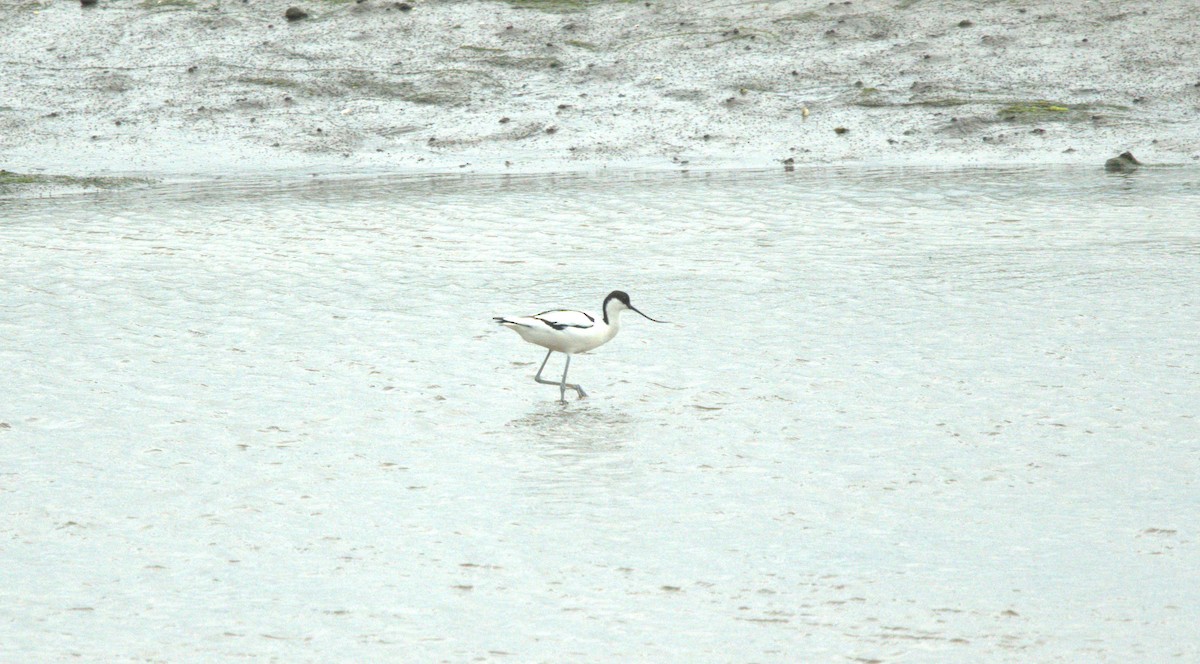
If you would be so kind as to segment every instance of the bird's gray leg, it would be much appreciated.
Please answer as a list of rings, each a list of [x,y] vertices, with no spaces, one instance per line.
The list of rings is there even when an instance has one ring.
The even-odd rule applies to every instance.
[[[567,374],[569,367],[571,355],[567,354],[566,357],[566,364],[561,384],[560,385],[560,401],[565,402],[565,391],[568,387],[576,391],[579,398],[583,398],[587,396],[580,385],[576,384],[570,384],[566,382]]]
[[[565,383],[568,369],[569,369],[570,355],[566,355],[567,358],[562,381],[556,381],[542,379],[541,375],[553,351],[552,350],[547,353],[535,377],[535,381],[542,384],[555,385],[560,386],[560,401],[565,402],[565,391],[567,388],[574,389],[580,398],[588,396],[579,385]]]
[[[535,377],[535,381],[542,384],[560,385],[559,382],[542,379],[541,374],[553,351],[549,350]]]

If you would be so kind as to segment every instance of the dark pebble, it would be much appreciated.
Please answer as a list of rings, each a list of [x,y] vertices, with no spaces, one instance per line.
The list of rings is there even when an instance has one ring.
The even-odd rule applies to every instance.
[[[1108,159],[1105,163],[1105,170],[1109,172],[1130,172],[1137,169],[1141,164],[1130,152],[1126,151],[1116,157]]]
[[[284,16],[289,21],[297,21],[308,17],[308,13],[298,7],[293,6],[286,9]]]
[[[843,127],[836,127],[834,130],[837,135],[842,135],[846,134],[849,130],[847,128]]]
[[[406,2],[399,2],[394,5],[396,9],[406,12],[411,10],[413,8],[412,5]]]
[[[964,19],[957,24],[959,28],[966,28],[971,27],[975,24],[972,21]]]
[[[81,7],[92,7],[98,5],[98,0],[80,0]]]
[[[544,130],[546,134],[553,134],[557,132],[558,128],[554,126],[550,126],[545,128],[545,130]]]

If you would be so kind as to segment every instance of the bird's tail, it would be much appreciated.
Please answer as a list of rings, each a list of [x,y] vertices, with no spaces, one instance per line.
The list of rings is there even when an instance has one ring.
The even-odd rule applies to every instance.
[[[493,317],[493,321],[501,325],[506,324],[515,324],[506,318],[502,317]]]

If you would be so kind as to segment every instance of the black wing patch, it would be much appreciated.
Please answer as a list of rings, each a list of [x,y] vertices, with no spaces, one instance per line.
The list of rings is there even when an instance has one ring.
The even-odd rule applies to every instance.
[[[595,322],[594,317],[585,312],[573,310],[547,310],[532,317],[555,330],[562,330],[571,327],[585,329],[592,327]],[[583,315],[590,322],[586,325],[565,323],[547,320],[540,317],[546,314],[555,313],[560,311]]]

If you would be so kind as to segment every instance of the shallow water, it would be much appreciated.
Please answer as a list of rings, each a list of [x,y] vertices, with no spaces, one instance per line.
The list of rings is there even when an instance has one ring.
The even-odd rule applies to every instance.
[[[868,171],[178,183],[87,197],[0,201],[0,642],[13,661],[236,658],[290,661],[450,660],[581,661],[1151,661],[1200,657],[1200,560],[1194,530],[1200,499],[1200,294],[1200,172],[1148,169],[1129,176],[1060,169],[995,171]],[[594,308],[615,287],[666,326],[627,316],[615,341],[573,362],[571,375],[592,397],[560,407],[557,389],[531,381],[543,354],[489,319],[559,306]]]

